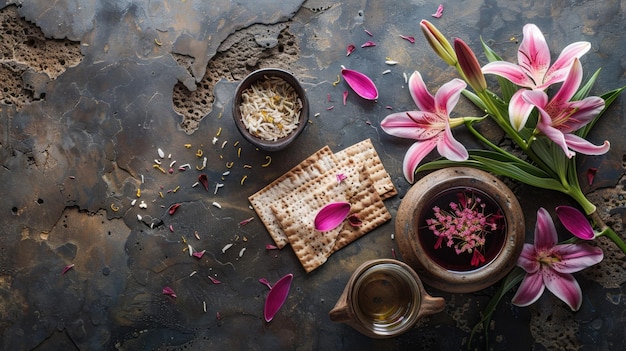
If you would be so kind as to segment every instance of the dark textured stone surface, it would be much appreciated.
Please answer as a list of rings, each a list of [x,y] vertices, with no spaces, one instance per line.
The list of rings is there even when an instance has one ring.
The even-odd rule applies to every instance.
[[[596,89],[599,93],[625,85],[623,4],[619,1],[473,1],[446,5],[442,19],[430,18],[439,3],[420,1],[243,1],[63,1],[27,1],[18,6],[2,0],[2,38],[11,38],[12,45],[2,47],[0,109],[0,348],[8,350],[131,350],[282,349],[455,350],[465,347],[469,333],[496,287],[472,294],[448,294],[427,288],[432,295],[447,297],[446,311],[421,321],[412,331],[391,340],[370,340],[346,326],[331,323],[327,316],[352,272],[364,260],[391,256],[393,223],[388,223],[332,256],[326,264],[307,276],[291,250],[265,251],[271,240],[258,218],[243,227],[238,222],[255,215],[246,198],[326,144],[335,151],[371,137],[400,194],[385,203],[393,216],[408,186],[401,173],[402,158],[410,142],[387,136],[378,125],[389,112],[414,109],[402,75],[419,69],[433,90],[454,76],[424,42],[418,25],[420,18],[432,19],[448,37],[461,37],[478,51],[480,35],[505,58],[514,59],[524,22],[536,22],[544,32],[554,56],[568,43],[588,39],[593,48],[582,60],[587,73],[603,66]],[[577,275],[586,296],[581,310],[574,314],[548,292],[530,308],[513,307],[508,294],[495,314],[489,340],[494,349],[616,349],[623,343],[624,301],[621,289],[626,278],[623,255],[608,242],[600,241],[607,258],[599,265]],[[270,167],[262,167],[268,154],[254,149],[239,136],[230,116],[230,102],[238,80],[254,69],[271,66],[289,69],[300,78],[310,97],[312,122],[291,148],[273,154]],[[582,157],[580,169],[600,168],[590,193],[604,218],[624,236],[624,106],[621,97],[590,136],[596,142],[609,138],[613,149],[602,157]],[[351,91],[346,106],[341,103],[345,82],[334,85],[341,65],[362,71],[374,79],[381,94],[377,102],[363,101]],[[289,272],[295,275],[289,298],[273,322],[265,323],[262,311],[267,288],[257,282],[263,277],[273,282]],[[552,208],[569,200],[559,195],[513,185],[523,205],[531,239],[537,207]],[[172,175],[153,168],[159,147],[164,151],[163,168],[176,161]],[[188,255],[183,238],[197,250],[208,250],[201,260]],[[209,177],[209,190],[193,185],[202,172]],[[166,284],[177,292],[175,300],[160,293]],[[202,163],[198,149],[208,158],[206,170],[196,170]],[[353,42],[359,48],[346,58],[345,47]],[[166,211],[173,203],[182,204],[173,216]],[[456,112],[474,113],[466,102]],[[366,40],[376,41],[377,47],[360,48]],[[395,66],[384,65],[386,56],[400,62]],[[65,276],[60,273],[67,264],[76,264]],[[188,163],[192,169],[180,173],[178,166]],[[415,36],[413,45],[398,35]],[[231,242],[234,246],[222,254],[222,248]],[[225,184],[214,195],[215,183]],[[213,285],[209,274],[222,282]],[[138,208],[142,200],[149,208]]]

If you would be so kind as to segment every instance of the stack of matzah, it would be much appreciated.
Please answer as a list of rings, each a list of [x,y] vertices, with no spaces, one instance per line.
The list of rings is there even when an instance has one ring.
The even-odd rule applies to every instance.
[[[394,186],[369,138],[334,154],[327,145],[258,192],[248,198],[279,249],[290,244],[306,271],[310,272],[324,263],[330,255],[378,226],[392,218],[382,201],[398,193]],[[319,210],[326,204],[345,200],[351,204],[351,214],[356,214],[362,222],[361,226],[352,226],[346,221],[336,229],[324,232],[317,231],[314,227],[314,219]],[[342,173],[346,178],[340,182],[336,176]]]

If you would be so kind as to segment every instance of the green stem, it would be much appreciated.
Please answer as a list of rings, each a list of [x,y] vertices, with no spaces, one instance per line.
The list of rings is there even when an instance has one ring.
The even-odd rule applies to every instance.
[[[600,217],[596,210],[590,216],[595,225],[600,229],[600,236],[605,236],[609,238],[621,249],[624,254],[626,254],[626,243],[622,239],[613,229],[606,225]]]

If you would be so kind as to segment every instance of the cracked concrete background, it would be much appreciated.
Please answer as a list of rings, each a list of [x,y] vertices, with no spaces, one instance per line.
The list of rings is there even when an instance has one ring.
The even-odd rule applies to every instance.
[[[589,40],[593,48],[582,60],[587,73],[603,67],[596,89],[599,93],[625,85],[624,36],[624,4],[619,1],[537,1],[471,0],[462,4],[446,3],[443,17],[434,21],[430,16],[440,4],[432,1],[228,1],[172,0],[116,1],[61,0],[57,2],[0,0],[0,249],[0,348],[8,350],[82,350],[333,349],[337,348],[443,350],[465,349],[470,331],[496,287],[470,294],[450,294],[427,288],[430,294],[447,298],[446,311],[421,320],[412,331],[390,340],[370,340],[344,325],[330,323],[327,315],[354,269],[365,260],[391,256],[393,223],[388,223],[332,256],[324,266],[307,276],[290,250],[265,251],[271,239],[258,218],[243,227],[240,222],[255,215],[246,198],[326,144],[334,151],[371,137],[400,194],[385,203],[393,216],[408,186],[401,173],[402,158],[410,142],[387,136],[378,127],[391,108],[398,111],[414,109],[403,76],[419,69],[433,89],[453,77],[453,73],[434,55],[421,36],[418,20],[429,18],[449,37],[461,37],[478,51],[481,35],[502,57],[514,59],[524,22],[534,22],[542,29],[555,56],[569,42]],[[548,292],[535,304],[523,309],[511,305],[507,295],[494,315],[489,334],[492,349],[609,350],[624,344],[623,287],[626,277],[624,256],[610,241],[598,240],[606,255],[603,262],[577,275],[585,296],[582,309],[574,314]],[[304,133],[289,149],[272,154],[270,167],[262,167],[269,155],[244,142],[231,121],[231,98],[238,81],[257,68],[278,67],[293,71],[307,90],[313,116]],[[625,179],[624,97],[619,98],[591,135],[594,142],[609,138],[613,147],[605,156],[580,158],[581,169],[600,168],[593,185],[586,188],[603,218],[624,237]],[[346,83],[335,84],[341,65],[362,71],[374,79],[381,93],[378,102],[363,101],[351,93],[344,107],[341,96]],[[257,279],[274,281],[289,272],[296,276],[287,302],[272,323],[263,321],[262,310],[267,290]],[[530,241],[537,207],[551,208],[569,201],[560,195],[510,183],[523,204]],[[186,243],[208,252],[201,260],[188,256]],[[202,172],[209,178],[209,190],[194,185]],[[179,296],[175,300],[161,294],[164,285],[171,286]],[[166,211],[174,202],[182,205],[173,216]],[[346,45],[357,44],[357,50],[346,58]],[[393,67],[383,64],[387,56],[400,63]],[[367,39],[377,42],[375,47],[359,48]],[[416,44],[410,44],[399,35],[415,36]],[[461,103],[459,110],[471,113],[470,105]],[[63,276],[60,271],[68,264],[75,266]],[[166,173],[153,167],[157,158]],[[177,171],[185,163],[191,170]],[[214,285],[209,276],[222,281]],[[485,345],[481,335],[476,345]]]

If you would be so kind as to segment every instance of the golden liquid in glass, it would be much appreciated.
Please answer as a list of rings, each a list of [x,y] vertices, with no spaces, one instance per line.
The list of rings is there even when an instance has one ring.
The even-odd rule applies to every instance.
[[[394,270],[388,270],[380,269],[364,274],[359,281],[356,296],[359,311],[357,312],[364,321],[371,323],[373,328],[393,328],[398,326],[409,315],[414,304],[413,297],[414,295],[413,288],[402,272],[398,272]]]

